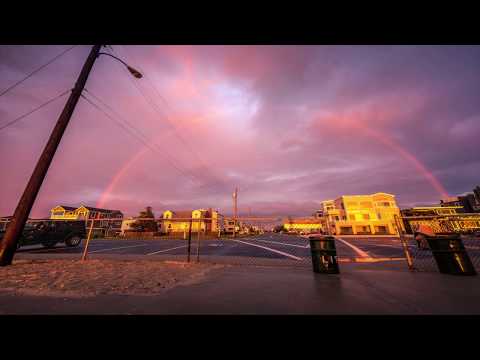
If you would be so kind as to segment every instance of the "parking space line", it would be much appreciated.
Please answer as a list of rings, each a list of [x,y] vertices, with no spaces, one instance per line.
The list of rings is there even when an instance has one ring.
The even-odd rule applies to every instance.
[[[47,252],[67,249],[66,245],[61,247],[49,248],[41,248],[29,249],[21,251],[21,252],[30,253]]]
[[[268,243],[278,244],[287,246],[291,246],[295,247],[304,248],[304,249],[309,248],[309,244],[305,245],[306,246],[293,244],[279,242],[263,240],[256,240],[258,241]]]
[[[65,245],[61,246],[58,246],[54,248],[45,248],[45,247],[29,249],[20,248],[21,251],[18,253],[38,253],[55,251],[69,249],[73,249],[82,248],[84,247],[80,245],[75,247],[69,247]],[[96,243],[92,243],[88,246],[91,246],[89,247],[101,245],[102,244]]]
[[[153,255],[159,253],[166,252],[172,250],[178,249],[180,248],[184,248],[188,246],[189,245],[184,245],[176,247],[163,250],[157,251],[150,253],[145,254],[148,255]]]
[[[379,244],[368,244],[369,246],[386,247],[398,249],[402,249],[402,246],[400,244],[396,245]]]
[[[127,246],[111,248],[96,250],[87,252],[90,254],[93,253],[108,251],[111,250],[115,250],[129,248],[145,246],[148,246],[148,244],[142,244],[138,245]]]
[[[343,239],[339,238],[335,238],[338,240],[342,242],[346,245],[353,249],[354,251],[362,257],[365,258],[370,258],[370,255],[364,251],[354,245],[351,244]]]
[[[296,260],[302,260],[302,258],[298,257],[295,256],[278,250],[263,246],[242,241],[238,240],[232,240],[239,243],[241,243],[252,246],[261,248],[272,252],[277,253],[284,256],[292,258]]]
[[[71,249],[75,249],[79,247],[73,247],[63,246],[59,246],[61,247],[49,248],[43,248],[27,249],[20,252],[21,253],[36,253],[56,251],[60,250]]]

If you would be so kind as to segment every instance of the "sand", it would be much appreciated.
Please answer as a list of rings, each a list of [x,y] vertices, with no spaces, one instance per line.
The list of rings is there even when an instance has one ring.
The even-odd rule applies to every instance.
[[[95,260],[86,261],[74,260],[15,260],[11,266],[0,267],[0,291],[22,295],[52,296],[67,297],[90,297],[105,294],[144,295],[154,295],[180,285],[189,285],[202,280],[213,269],[224,267],[223,265],[196,263],[187,263],[168,261],[153,261],[143,260],[137,261],[115,260]]]

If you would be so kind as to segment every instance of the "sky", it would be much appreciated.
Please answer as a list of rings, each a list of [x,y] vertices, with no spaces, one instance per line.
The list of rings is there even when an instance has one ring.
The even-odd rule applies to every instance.
[[[147,205],[158,214],[168,209],[214,208],[227,215],[232,213],[232,193],[237,186],[239,214],[305,216],[313,213],[322,201],[340,196],[381,192],[394,194],[400,207],[437,203],[442,197],[470,192],[480,180],[480,46],[140,46],[114,45],[102,50],[116,55],[143,74],[141,79],[133,78],[121,63],[104,54],[98,58],[89,77],[84,95],[104,111],[81,98],[56,153],[31,213],[32,218],[49,216],[49,209],[59,204],[72,206],[87,205],[121,210],[128,216],[135,215]],[[0,216],[11,215],[67,99],[67,94],[0,132]],[[92,46],[78,45],[0,98],[0,127],[72,87]],[[69,47],[70,46],[0,46],[0,93]]]

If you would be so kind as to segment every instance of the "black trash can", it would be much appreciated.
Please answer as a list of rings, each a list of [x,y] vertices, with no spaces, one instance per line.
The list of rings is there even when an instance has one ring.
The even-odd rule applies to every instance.
[[[337,259],[335,243],[335,238],[332,236],[320,236],[316,237],[309,237],[312,260],[313,270],[315,273],[338,274],[339,270]]]
[[[461,239],[460,235],[456,234],[450,235],[425,236],[437,264],[438,268],[441,273],[456,275],[478,275],[470,259]]]

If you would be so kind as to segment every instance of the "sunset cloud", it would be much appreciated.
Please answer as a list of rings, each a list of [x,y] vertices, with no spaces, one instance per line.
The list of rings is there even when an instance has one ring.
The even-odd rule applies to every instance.
[[[32,217],[47,216],[49,208],[59,203],[69,205],[82,203],[120,209],[131,216],[149,204],[158,212],[169,208],[212,207],[231,214],[231,194],[235,186],[239,186],[239,209],[261,214],[307,215],[315,211],[320,201],[341,195],[382,191],[394,193],[401,206],[437,202],[444,193],[454,195],[469,191],[480,182],[480,80],[480,46],[113,46],[115,53],[145,74],[143,80],[129,79],[122,65],[107,57],[98,58],[86,87],[141,132],[148,147],[81,98],[35,204]],[[0,132],[0,151],[3,161],[0,179],[0,216],[12,213],[65,101],[65,97]],[[72,87],[89,50],[89,46],[79,46],[0,99],[0,126],[62,92]],[[62,46],[0,46],[0,90],[4,89],[66,48]]]

